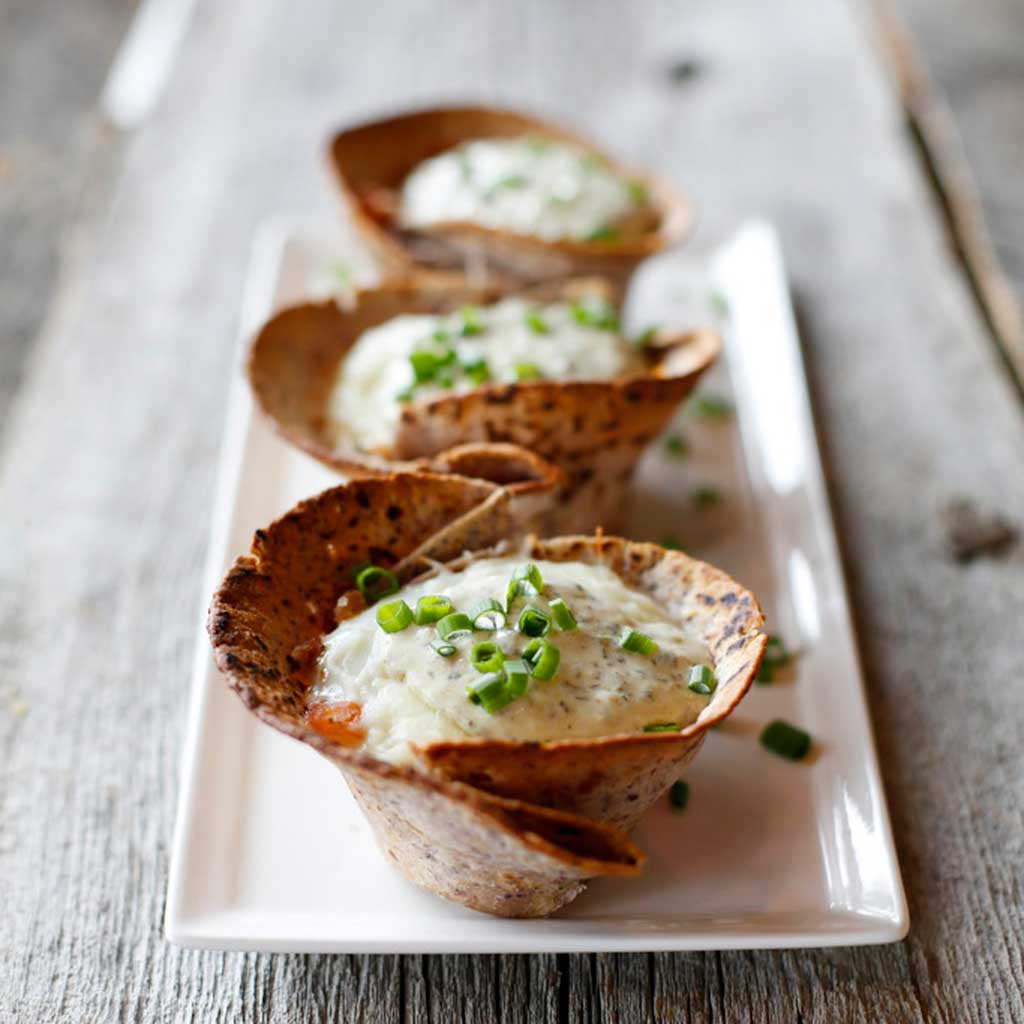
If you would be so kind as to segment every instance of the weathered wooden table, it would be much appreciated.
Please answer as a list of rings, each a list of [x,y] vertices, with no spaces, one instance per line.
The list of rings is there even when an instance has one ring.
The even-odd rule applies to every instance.
[[[25,147],[0,134],[0,192],[12,184],[39,207],[0,243],[6,285],[0,379],[0,1020],[7,1021],[748,1021],[1024,1021],[1024,686],[1024,548],[960,566],[945,553],[935,513],[948,498],[963,494],[1019,520],[1024,514],[1024,405],[975,287],[954,255],[892,86],[869,39],[868,9],[841,0],[531,3],[442,3],[200,0],[165,90],[151,113],[121,132],[94,116],[48,141],[68,162],[31,181]],[[806,354],[911,914],[911,937],[894,947],[820,951],[631,956],[438,957],[278,956],[180,952],[164,943],[161,920],[194,629],[240,285],[254,225],[277,209],[327,218],[337,215],[317,152],[334,124],[410,103],[470,96],[533,107],[576,123],[624,155],[673,175],[698,198],[708,236],[750,213],[766,213],[780,225],[802,315]],[[1023,266],[1024,14],[1009,0],[974,5],[905,2],[963,123],[1001,255],[1019,286]],[[126,4],[50,5],[67,53],[34,35],[16,55],[22,91],[10,92],[11,41],[34,5],[16,0],[6,18],[3,113],[14,133],[32,130],[33,81],[92,81],[78,66],[90,53],[103,58]],[[78,212],[43,329],[30,347],[33,297],[49,250],[26,226],[62,223]]]

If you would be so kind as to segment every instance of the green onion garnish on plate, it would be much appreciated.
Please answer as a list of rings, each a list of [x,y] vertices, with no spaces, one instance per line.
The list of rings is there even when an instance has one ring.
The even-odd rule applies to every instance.
[[[475,644],[470,652],[470,661],[474,668],[483,673],[500,671],[504,663],[504,655],[501,649],[496,643],[488,641]]]
[[[551,627],[551,616],[532,606],[529,606],[522,611],[518,620],[517,627],[524,635],[535,638],[547,635]]]
[[[467,377],[477,386],[491,379],[491,374],[489,366],[486,360],[482,358],[477,360],[463,364],[462,368]]]
[[[619,231],[611,225],[603,224],[594,229],[584,236],[584,241],[597,242],[608,242],[617,240],[619,237]]]
[[[637,348],[644,349],[650,346],[656,337],[660,328],[656,325],[652,325],[645,329],[641,334],[637,336],[634,342]]]
[[[413,613],[404,600],[399,600],[380,605],[376,612],[376,620],[379,626],[387,633],[396,633],[403,630],[413,622]]]
[[[669,801],[670,805],[673,809],[681,811],[687,806],[689,793],[689,788],[687,783],[682,780],[678,780],[670,786],[669,795]]]
[[[711,486],[705,485],[694,489],[691,493],[691,499],[698,508],[708,508],[713,507],[719,504],[721,500],[721,494],[717,489]]]
[[[767,643],[762,661],[755,677],[755,682],[762,684],[771,683],[774,678],[775,670],[784,666],[791,660],[791,656],[786,648],[782,638],[776,635],[770,635]]]
[[[517,596],[536,596],[543,593],[545,586],[541,573],[534,563],[525,563],[515,569],[506,594],[506,607],[510,610],[513,602]]]
[[[636,630],[626,627],[618,641],[618,646],[631,653],[646,656],[654,655],[659,649],[657,643],[650,637]]]
[[[506,689],[510,696],[517,698],[525,694],[528,686],[529,674],[529,667],[523,660],[505,661],[504,668],[506,679]]]
[[[481,677],[467,686],[467,691],[470,701],[475,704],[482,706],[487,713],[494,714],[510,703],[514,698],[508,691],[505,674],[501,672],[492,672]]]
[[[381,567],[370,565],[361,569],[356,576],[355,582],[357,587],[368,603],[372,604],[384,597],[396,592],[399,588],[398,578],[390,571]]]
[[[731,401],[722,396],[709,392],[702,392],[695,394],[689,403],[689,408],[694,415],[700,418],[710,420],[721,420],[731,417],[734,412],[734,407]]]
[[[765,727],[760,736],[760,744],[775,754],[794,761],[803,759],[810,749],[812,741],[810,736],[807,732],[780,719],[775,719]]]
[[[457,649],[454,643],[445,640],[435,639],[430,642],[430,646],[436,653],[442,657],[451,657],[456,653]]]
[[[462,319],[461,336],[468,337],[478,335],[482,333],[484,329],[480,316],[479,310],[475,306],[468,305],[461,308],[460,313]]]
[[[582,298],[571,305],[571,311],[574,319],[581,325],[598,329],[613,331],[618,331],[620,326],[618,315],[614,306],[602,297],[590,295]]]
[[[488,631],[494,631],[504,626],[507,618],[501,603],[491,597],[480,602],[471,609],[469,615],[474,629]]]
[[[465,613],[456,612],[447,615],[437,622],[437,631],[442,640],[454,640],[469,635],[473,629],[472,621]]]
[[[556,597],[550,601],[549,606],[553,619],[560,629],[564,631],[569,631],[577,628],[577,622],[571,610],[562,598]]]
[[[545,375],[542,369],[536,363],[530,362],[517,362],[515,366],[516,373],[518,381],[523,381],[539,379],[543,379]]]
[[[664,439],[663,448],[666,453],[675,457],[682,457],[688,453],[689,447],[687,441],[681,435],[669,435]]]
[[[557,672],[560,661],[560,651],[555,645],[544,639],[538,638],[531,641],[524,649],[522,653],[522,659],[526,664],[532,677],[542,681],[550,680]]]
[[[525,316],[525,322],[528,328],[534,333],[540,335],[545,335],[551,332],[548,325],[538,310],[531,310]]]
[[[717,680],[714,672],[711,667],[705,664],[693,665],[690,670],[688,678],[688,687],[691,691],[702,695],[709,696],[714,693],[717,685]]]
[[[630,197],[635,204],[641,205],[648,203],[650,197],[648,188],[642,181],[634,180],[627,183],[627,189]]]
[[[643,732],[648,733],[663,733],[676,732],[680,731],[680,726],[674,722],[653,722],[646,724],[643,728]]]
[[[448,597],[441,595],[424,595],[418,599],[414,614],[414,621],[419,625],[424,625],[436,622],[452,612],[453,608],[452,602]]]

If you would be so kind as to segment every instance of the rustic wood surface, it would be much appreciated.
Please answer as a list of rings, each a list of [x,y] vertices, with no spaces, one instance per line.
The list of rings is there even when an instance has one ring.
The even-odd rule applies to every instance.
[[[440,3],[201,0],[165,96],[134,133],[109,136],[98,166],[111,175],[75,237],[42,330],[30,349],[19,342],[34,314],[3,311],[3,384],[13,397],[0,443],[0,1021],[721,1021],[1024,1021],[1024,689],[1020,685],[1024,549],[958,566],[943,551],[935,512],[960,493],[1019,519],[1024,515],[1024,409],[967,288],[905,133],[896,99],[869,43],[865,9],[841,0],[544,3]],[[705,238],[756,211],[779,223],[803,321],[805,350],[913,925],[908,940],[892,947],[756,953],[498,957],[269,956],[175,951],[162,940],[161,921],[197,607],[240,287],[254,226],[281,208],[329,218],[336,213],[316,153],[329,126],[406,103],[467,96],[523,104],[578,123],[626,156],[672,175],[699,197]],[[992,50],[1005,124],[969,118],[968,153],[982,151],[979,174],[1004,256],[1024,249],[1018,173],[991,156],[997,127],[1020,141],[1019,24],[1012,13],[981,37]],[[945,40],[928,4],[906,1],[909,19]],[[952,102],[970,112],[969,84],[958,83]],[[970,77],[970,48],[949,36],[954,49]]]

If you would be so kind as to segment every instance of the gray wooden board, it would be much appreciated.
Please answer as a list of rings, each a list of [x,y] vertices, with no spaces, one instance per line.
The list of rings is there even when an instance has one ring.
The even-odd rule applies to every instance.
[[[1019,684],[1024,552],[959,568],[947,561],[933,532],[935,507],[961,491],[1018,515],[1024,512],[1024,416],[961,281],[903,135],[899,111],[868,45],[859,9],[838,0],[543,3],[268,2],[201,2],[167,94],[127,147],[107,221],[83,243],[29,363],[0,453],[0,1021],[423,1021],[1009,1021],[1022,1019],[1024,692]],[[266,956],[175,951],[162,940],[161,919],[197,605],[239,296],[249,242],[257,222],[280,208],[327,218],[337,215],[317,153],[328,127],[399,105],[463,96],[523,104],[575,122],[627,157],[672,174],[699,198],[707,238],[754,212],[779,223],[802,315],[807,362],[912,918],[910,938],[893,947],[800,952],[499,958]],[[697,62],[697,75],[674,85],[664,69],[683,58]]]

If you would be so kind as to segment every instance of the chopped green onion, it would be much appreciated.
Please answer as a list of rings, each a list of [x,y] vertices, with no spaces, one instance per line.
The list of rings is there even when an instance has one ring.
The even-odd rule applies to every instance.
[[[368,603],[372,604],[384,597],[396,592],[399,588],[398,578],[389,570],[370,564],[359,571],[355,581],[357,587]]]
[[[395,396],[395,400],[400,403],[404,404],[412,401],[414,397],[415,386],[412,386],[396,393]]]
[[[560,651],[555,645],[544,639],[538,638],[531,641],[524,649],[522,653],[522,659],[528,667],[531,675],[535,678],[544,681],[550,680],[557,672],[560,660]]]
[[[790,661],[791,657],[780,636],[770,635],[767,643],[762,661],[755,676],[755,682],[762,684],[768,684],[774,680],[775,670],[784,666]]]
[[[669,801],[672,808],[681,811],[687,806],[689,793],[689,788],[687,783],[682,780],[678,780],[670,787],[669,794]]]
[[[809,751],[812,741],[810,736],[807,732],[784,721],[778,719],[771,722],[765,727],[760,736],[760,743],[767,749],[781,756],[794,761],[802,759]]]
[[[606,224],[601,225],[584,236],[584,240],[593,242],[608,241],[616,241],[619,237],[619,231],[615,227]]]
[[[727,398],[708,392],[698,392],[690,401],[689,406],[693,414],[701,419],[720,420],[733,416],[734,406]]]
[[[494,672],[482,676],[477,680],[467,686],[467,692],[472,703],[482,706],[487,713],[492,714],[502,709],[514,699],[508,691],[506,684],[506,678],[503,672]]]
[[[422,351],[414,351],[408,356],[416,383],[423,383],[432,380],[443,364],[442,358],[432,352]]]
[[[577,622],[571,610],[562,598],[555,598],[550,601],[549,607],[555,621],[561,630],[568,631],[577,628]]]
[[[491,597],[480,602],[470,610],[469,615],[474,629],[489,631],[500,629],[506,623],[506,614],[500,602]]]
[[[667,550],[679,550],[681,546],[678,538],[673,535],[664,535],[658,542],[661,547]]]
[[[677,457],[681,457],[687,454],[689,450],[689,446],[685,438],[678,435],[668,435],[663,442],[663,448],[667,454]]]
[[[491,374],[489,366],[486,360],[482,358],[462,365],[465,373],[475,385],[479,385],[491,379]]]
[[[347,287],[351,287],[354,279],[354,275],[351,267],[346,263],[342,261],[338,261],[332,265],[332,272],[342,286]]]
[[[714,311],[719,315],[723,317],[727,317],[730,311],[729,301],[723,293],[717,290],[711,290],[708,296],[711,305]]]
[[[536,155],[540,155],[550,149],[551,145],[551,141],[543,136],[530,136],[526,138],[525,143],[530,152]]]
[[[529,362],[518,362],[515,367],[518,380],[522,381],[534,379],[542,379],[545,375],[541,368],[535,363]]]
[[[551,617],[545,613],[529,605],[520,615],[517,625],[520,632],[529,637],[541,637],[547,635],[551,627]]]
[[[589,173],[596,171],[605,167],[606,163],[604,159],[592,152],[582,154],[579,159],[579,163],[582,170]]]
[[[526,563],[517,567],[514,572],[507,591],[506,600],[506,607],[510,610],[513,602],[517,596],[536,596],[543,593],[545,585],[539,569],[532,563]]]
[[[631,653],[647,656],[652,655],[659,650],[657,643],[647,635],[626,626],[618,642],[618,646]]]
[[[488,641],[474,645],[470,654],[470,661],[474,668],[481,672],[496,672],[501,669],[504,663],[504,653],[496,643]]]
[[[527,326],[533,333],[540,335],[545,335],[551,332],[548,325],[538,310],[531,310],[526,315],[524,319]]]
[[[455,612],[447,615],[437,622],[437,630],[440,637],[445,640],[454,640],[470,634],[473,628],[471,619],[464,613]]]
[[[442,657],[451,657],[456,653],[457,649],[454,643],[444,640],[436,639],[430,642],[430,646],[436,653]]]
[[[649,200],[649,190],[643,182],[636,180],[627,183],[627,190],[633,202],[639,205],[647,204]]]
[[[528,687],[529,669],[528,665],[522,660],[506,661],[504,667],[506,678],[506,688],[509,695],[515,698],[522,696]]]
[[[480,315],[479,310],[475,307],[468,305],[463,307],[460,311],[462,322],[461,335],[467,337],[477,335],[483,333],[484,327],[480,319]]]
[[[709,696],[716,690],[717,680],[712,668],[704,663],[691,668],[688,679],[688,687],[692,692]]]
[[[441,595],[426,595],[419,598],[417,602],[414,617],[416,624],[424,625],[436,622],[452,612],[453,608],[452,602],[448,597]]]
[[[447,330],[443,328],[438,328],[432,332],[431,339],[440,344],[449,344],[451,340],[451,333]]]
[[[525,175],[519,174],[513,174],[500,179],[488,188],[485,193],[485,199],[492,199],[501,191],[505,189],[519,189],[525,187],[528,183],[528,179]]]
[[[395,633],[403,630],[413,622],[413,612],[403,599],[378,606],[376,614],[376,620],[379,626],[387,633]]]
[[[656,325],[652,325],[645,329],[635,340],[634,344],[639,348],[647,348],[654,340],[660,328]]]
[[[676,732],[680,731],[680,726],[674,722],[654,722],[648,724],[643,727],[643,732],[648,733],[661,733]]]
[[[611,331],[618,331],[620,326],[618,315],[613,305],[603,298],[596,296],[587,296],[574,303],[571,308],[572,314],[576,322],[584,326]]]
[[[716,488],[704,485],[695,489],[691,492],[691,497],[695,505],[699,508],[709,508],[718,505],[721,499],[720,493]]]

